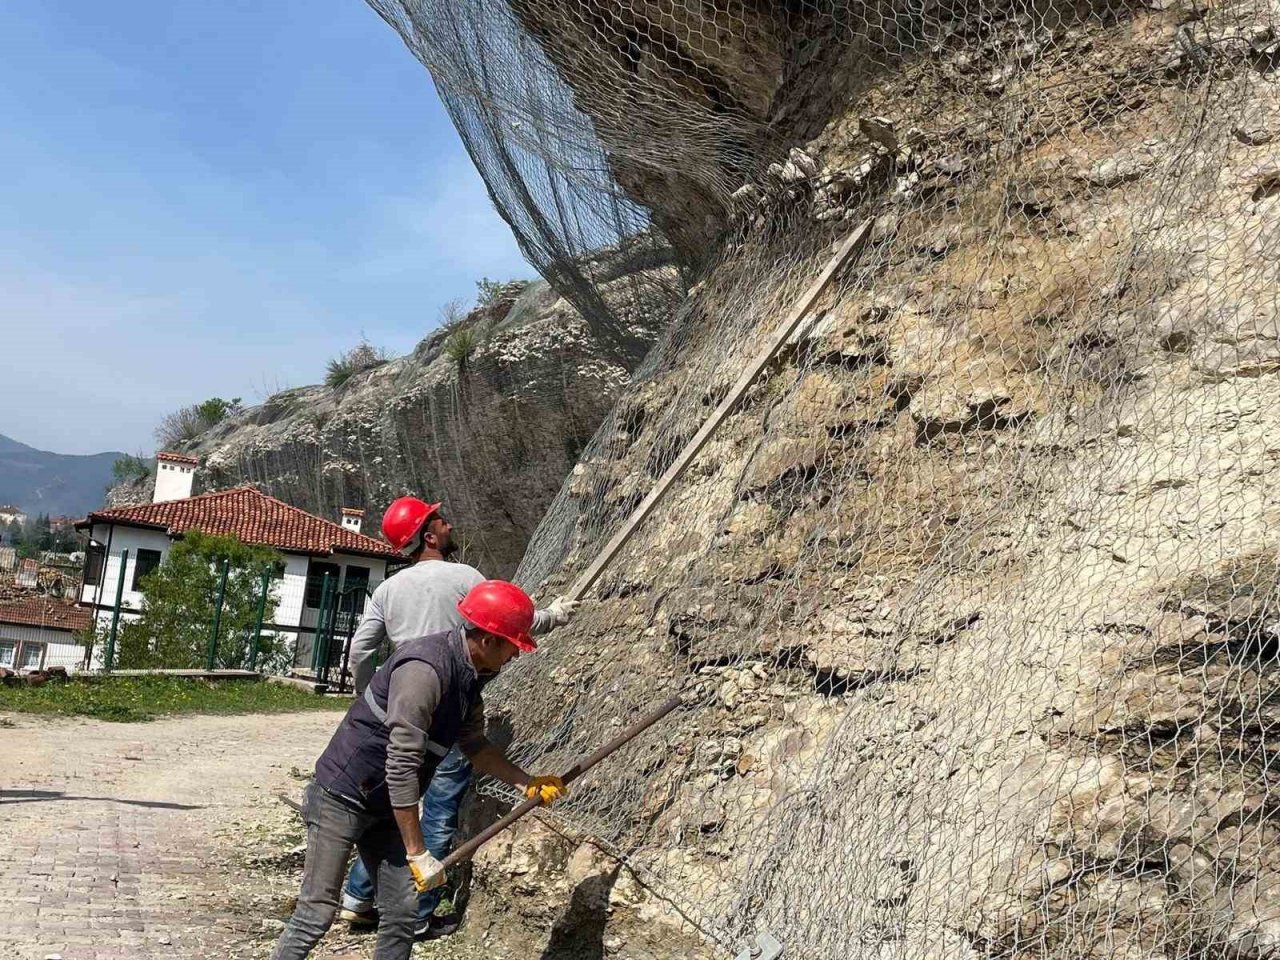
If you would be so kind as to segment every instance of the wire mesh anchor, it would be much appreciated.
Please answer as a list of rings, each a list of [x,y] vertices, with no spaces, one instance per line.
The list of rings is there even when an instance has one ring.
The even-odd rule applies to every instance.
[[[758,934],[754,944],[738,954],[735,960],[775,960],[783,954],[785,948],[783,944],[771,934],[766,931]]]

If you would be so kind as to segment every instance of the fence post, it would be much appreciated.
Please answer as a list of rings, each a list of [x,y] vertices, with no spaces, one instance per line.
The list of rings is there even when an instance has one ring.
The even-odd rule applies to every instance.
[[[256,670],[260,639],[263,623],[268,592],[270,587],[271,567],[267,565],[264,569],[261,579],[261,589],[256,618],[256,622],[250,650],[249,669]]]
[[[327,661],[327,646],[324,642],[326,618],[330,601],[330,583],[332,574],[327,572],[323,575],[320,605],[317,618],[313,648],[312,670],[319,680],[321,673],[321,665]]]
[[[358,617],[356,609],[356,598],[365,587],[358,584],[349,594],[350,609],[348,613],[347,626],[338,684],[338,693],[346,693],[346,681],[349,674],[349,661],[351,644],[356,628]]]
[[[207,658],[207,671],[215,670],[217,646],[220,629],[221,616],[224,603],[226,586],[229,570],[229,558],[224,558],[220,578],[217,597],[215,603],[213,620]]]
[[[119,621],[122,603],[122,596],[129,553],[129,549],[124,549],[122,553],[116,588],[116,594],[110,629],[107,641],[103,671],[108,673],[112,670]]]

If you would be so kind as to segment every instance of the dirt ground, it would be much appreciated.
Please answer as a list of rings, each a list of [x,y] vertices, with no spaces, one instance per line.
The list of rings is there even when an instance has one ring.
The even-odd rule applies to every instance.
[[[306,777],[339,718],[337,713],[236,716],[191,716],[132,725],[0,713],[0,888],[7,892],[8,908],[0,911],[0,956],[17,960],[119,960],[154,957],[259,960],[268,956],[298,889],[303,839],[301,821],[276,799],[277,792],[299,797]],[[373,937],[351,935],[338,923],[315,957],[355,959],[372,956]],[[416,948],[415,958],[502,956],[498,945],[468,944],[463,935]]]

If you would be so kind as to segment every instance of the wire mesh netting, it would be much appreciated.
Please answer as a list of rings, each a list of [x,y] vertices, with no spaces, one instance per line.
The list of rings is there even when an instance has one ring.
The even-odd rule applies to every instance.
[[[650,344],[669,309],[664,285],[680,286],[671,258],[640,257],[619,245],[589,257],[594,268],[617,276],[614,290],[603,294],[634,343],[619,344],[593,332],[583,316],[544,282],[506,284],[491,302],[456,316],[406,355],[360,371],[341,384],[303,387],[276,393],[259,406],[236,412],[183,449],[202,458],[198,480],[210,490],[251,484],[319,516],[337,520],[343,507],[364,508],[370,518],[379,517],[394,498],[409,493],[440,502],[457,527],[467,560],[491,576],[510,576],[541,515],[642,354],[634,344]],[[149,489],[122,491],[121,504],[150,499]],[[627,298],[634,282],[641,294]],[[373,519],[364,531],[376,535]]]
[[[853,224],[874,217],[874,235],[608,571],[575,624],[511,667],[496,691],[527,767],[563,768],[665,697],[683,690],[689,706],[609,760],[556,813],[601,839],[726,950],[767,928],[797,957],[1264,957],[1280,955],[1280,856],[1275,852],[1280,621],[1276,549],[1280,347],[1276,292],[1280,237],[1280,106],[1272,70],[1280,45],[1269,3],[765,3],[535,0],[375,3],[433,73],[494,196],[536,264],[590,313],[597,278],[556,274],[595,242],[670,242],[683,260],[692,291],[575,468],[532,541],[517,578],[543,595],[565,590],[653,486]]]

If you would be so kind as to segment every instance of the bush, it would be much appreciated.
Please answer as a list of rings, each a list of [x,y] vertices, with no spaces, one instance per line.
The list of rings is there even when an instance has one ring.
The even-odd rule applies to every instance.
[[[229,564],[221,617],[215,668],[246,668],[256,622],[263,571],[281,561],[279,555],[269,548],[246,545],[233,535],[215,536],[192,530],[174,545],[159,567],[140,581],[144,599],[140,618],[121,623],[114,666],[122,669],[205,668],[223,563]],[[265,670],[277,665],[284,655],[282,641],[264,632],[260,640],[258,663]],[[274,621],[276,601],[270,590],[264,612],[264,623]]]
[[[229,416],[239,412],[242,408],[240,397],[229,401],[218,397],[213,397],[196,406],[196,412],[201,421],[209,426],[213,426],[221,422]]]
[[[325,384],[332,388],[340,387],[356,374],[383,365],[392,358],[386,351],[363,340],[346,353],[327,361]]]
[[[529,285],[529,281],[521,280],[495,281],[486,277],[477,282],[477,305],[482,308],[489,308],[505,300],[515,300]]]
[[[228,400],[218,397],[214,397],[200,403],[184,407],[166,416],[154,434],[162,447],[169,447],[193,441],[201,434],[242,409],[240,397]]]
[[[448,338],[443,345],[443,351],[456,365],[460,373],[464,372],[468,362],[478,347],[480,338],[474,327],[455,330]]]
[[[467,320],[470,314],[466,301],[460,298],[455,298],[444,303],[439,309],[439,326],[447,332],[452,332],[460,328]]]
[[[482,307],[490,306],[499,299],[508,284],[503,282],[491,280],[487,276],[476,282],[477,290],[477,304]]]
[[[147,479],[151,473],[151,466],[149,462],[141,457],[125,454],[119,458],[113,463],[112,470],[113,482],[117,484],[136,482]]]

